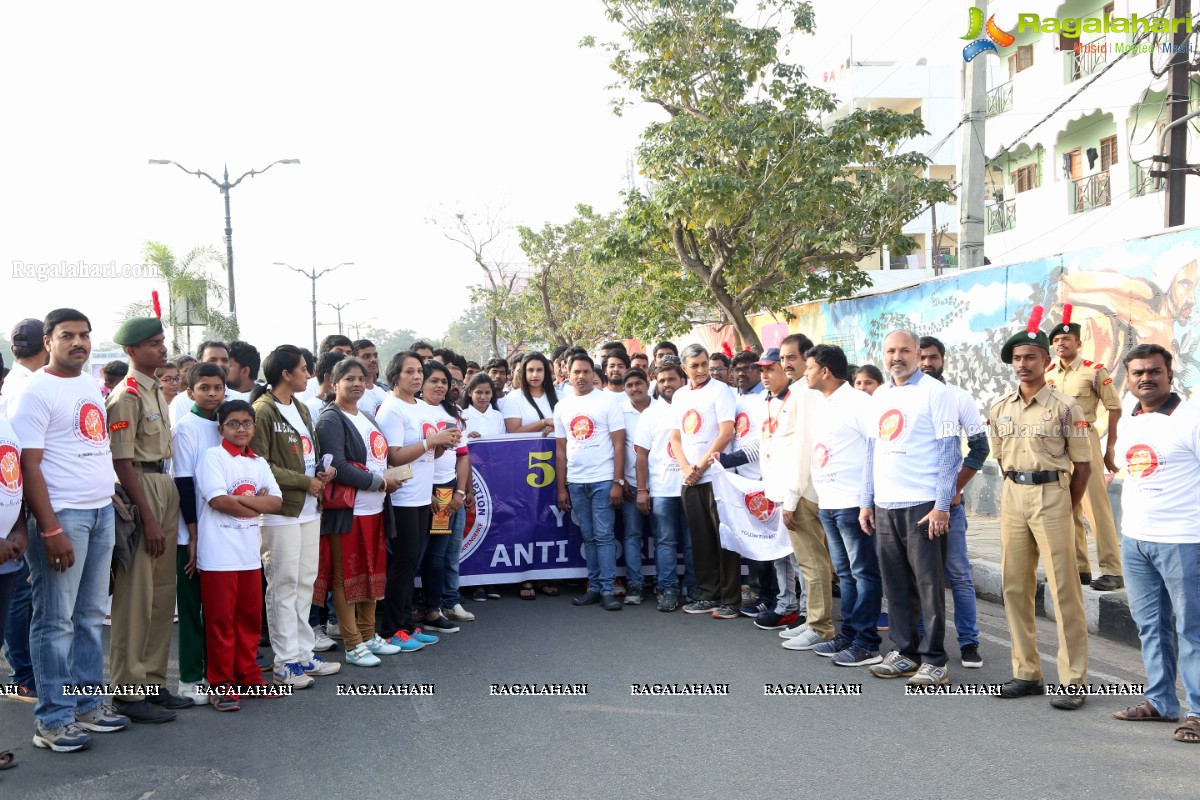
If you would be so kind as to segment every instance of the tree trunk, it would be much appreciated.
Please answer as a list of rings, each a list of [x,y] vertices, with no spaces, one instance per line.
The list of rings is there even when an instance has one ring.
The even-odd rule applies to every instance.
[[[724,316],[734,328],[736,335],[741,339],[741,346],[748,346],[757,352],[762,352],[761,340],[740,303],[728,293],[723,283],[713,282],[710,288]]]

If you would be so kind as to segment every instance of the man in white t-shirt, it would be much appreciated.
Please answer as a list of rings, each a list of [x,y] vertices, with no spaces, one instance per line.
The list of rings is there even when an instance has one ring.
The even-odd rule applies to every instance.
[[[1176,741],[1200,744],[1200,528],[1196,523],[1196,500],[1200,493],[1200,410],[1172,391],[1172,355],[1158,344],[1141,344],[1129,351],[1124,358],[1128,391],[1138,399],[1131,415],[1121,423],[1116,449],[1117,463],[1123,463],[1127,474],[1122,490],[1122,559],[1130,612],[1138,628],[1147,679],[1144,702],[1113,714],[1117,719],[1176,721],[1182,709],[1176,693],[1176,677],[1182,677],[1188,708],[1186,719],[1172,734]]]
[[[630,369],[623,374],[626,400],[619,405],[625,427],[624,499],[622,504],[623,542],[623,551],[626,568],[627,593],[624,603],[630,605],[638,605],[642,602],[644,583],[642,572],[642,556],[645,528],[649,524],[648,515],[639,509],[636,502],[638,486],[636,468],[635,438],[640,419],[653,404],[648,392],[648,378],[642,369]]]
[[[368,373],[367,386],[359,400],[357,406],[361,410],[367,411],[373,416],[377,416],[379,409],[388,393],[386,389],[379,384],[379,358],[378,351],[374,343],[367,339],[361,339],[353,342],[353,354],[365,363]]]
[[[569,360],[569,374],[576,393],[558,402],[554,410],[558,499],[559,509],[573,511],[582,532],[589,579],[587,592],[573,601],[575,605],[600,604],[606,610],[620,610],[623,604],[615,598],[613,584],[616,566],[615,511],[623,502],[625,483],[625,434],[623,417],[616,404],[593,386],[594,364],[587,354],[575,354]]]
[[[240,399],[248,402],[258,376],[262,358],[257,348],[245,341],[235,340],[229,343],[226,386],[226,400]]]
[[[8,373],[4,376],[3,385],[0,389],[0,415],[8,416],[7,407],[22,390],[33,373],[45,366],[50,356],[43,343],[43,328],[42,321],[34,319],[25,319],[17,323],[10,332],[11,350],[15,361]]]
[[[729,386],[709,376],[709,353],[702,345],[694,344],[684,349],[681,359],[683,368],[688,377],[688,385],[676,392],[672,404],[674,419],[670,442],[680,468],[683,481],[681,495],[691,535],[698,583],[699,600],[684,607],[684,612],[692,614],[710,614],[719,619],[738,618],[741,596],[740,555],[720,547],[719,522],[710,476],[705,472],[732,441],[736,414],[736,398]]]
[[[868,534],[877,535],[877,548],[891,620],[889,634],[894,647],[881,662],[870,667],[872,674],[882,678],[908,677],[911,685],[941,685],[948,682],[944,642],[945,626],[944,570],[950,506],[961,460],[957,410],[951,395],[944,385],[918,370],[918,337],[909,330],[895,330],[883,340],[883,357],[891,378],[872,395],[871,416],[878,422],[874,438],[869,439],[860,500],[859,523]],[[917,633],[917,618],[924,620],[925,635]],[[919,608],[913,608],[913,599],[919,600]]]
[[[26,503],[34,520],[26,553],[36,612],[31,623],[30,644],[39,655],[34,664],[39,699],[35,709],[35,745],[64,753],[89,747],[92,741],[85,731],[104,732],[128,727],[129,719],[114,713],[98,692],[67,696],[65,688],[77,685],[95,690],[104,685],[104,657],[101,634],[115,534],[112,502],[113,484],[111,453],[104,402],[91,376],[82,372],[90,354],[90,322],[81,312],[66,308],[50,311],[45,320],[45,342],[50,354],[50,365],[33,375],[11,408],[11,422],[23,448],[21,459]]]

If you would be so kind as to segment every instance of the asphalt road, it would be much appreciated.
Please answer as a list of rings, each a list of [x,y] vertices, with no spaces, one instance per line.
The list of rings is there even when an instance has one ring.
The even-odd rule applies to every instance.
[[[566,597],[525,602],[513,598],[468,605],[480,619],[421,652],[389,657],[376,669],[348,668],[287,699],[245,701],[241,713],[219,714],[205,707],[184,711],[176,722],[95,736],[90,751],[58,755],[32,747],[31,705],[0,701],[0,749],[16,750],[20,767],[0,774],[0,800],[43,798],[58,800],[257,798],[592,798],[614,796],[665,798],[849,797],[1000,798],[1194,798],[1197,749],[1170,740],[1171,724],[1117,722],[1109,714],[1140,698],[1092,697],[1079,713],[1053,710],[1044,697],[1007,701],[978,696],[906,697],[902,682],[874,679],[864,669],[840,668],[814,655],[783,650],[775,633],[757,630],[749,621],[659,613],[649,604],[614,612],[573,607]],[[968,671],[951,662],[954,684],[999,684],[1011,675],[1002,607],[980,604],[985,668]],[[1142,683],[1142,666],[1136,650],[1093,638],[1090,679],[1094,683]],[[490,696],[491,683],[587,683],[587,696]],[[728,684],[729,696],[631,696],[631,683]],[[862,696],[764,696],[765,683],[861,684]],[[435,684],[433,696],[338,697],[338,684]],[[1038,621],[1047,682],[1055,676],[1053,623]]]

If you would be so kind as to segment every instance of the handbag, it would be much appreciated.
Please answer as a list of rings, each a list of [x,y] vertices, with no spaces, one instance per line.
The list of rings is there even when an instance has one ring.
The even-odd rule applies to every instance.
[[[330,510],[353,509],[356,501],[357,489],[347,484],[338,483],[331,481],[325,485],[322,495],[322,507]],[[365,470],[365,464],[353,461],[347,461],[346,465]]]

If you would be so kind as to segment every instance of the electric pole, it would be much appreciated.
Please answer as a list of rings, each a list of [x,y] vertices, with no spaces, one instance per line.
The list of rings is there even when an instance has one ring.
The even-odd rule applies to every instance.
[[[986,161],[985,154],[986,94],[986,57],[978,57],[964,64],[964,104],[966,111],[961,160],[961,194],[959,198],[960,215],[959,234],[959,265],[962,270],[984,266],[984,202]],[[973,0],[973,5],[986,16],[986,0]]]
[[[1189,63],[1191,54],[1186,50],[1190,35],[1181,24],[1176,29],[1172,38],[1173,50],[1168,79],[1168,91],[1167,98],[1170,104],[1169,123],[1178,123],[1169,129],[1165,209],[1165,226],[1172,227],[1184,224],[1186,206],[1185,197],[1187,170],[1187,151],[1188,125],[1182,121],[1189,110]],[[1174,0],[1172,17],[1187,19],[1191,16],[1191,0]]]

